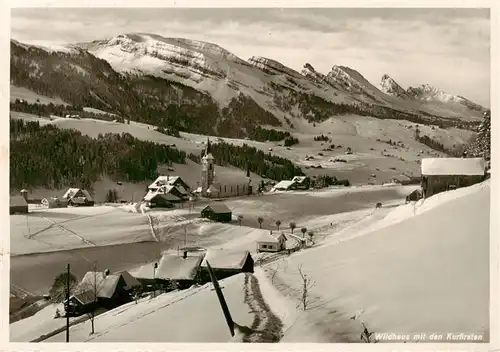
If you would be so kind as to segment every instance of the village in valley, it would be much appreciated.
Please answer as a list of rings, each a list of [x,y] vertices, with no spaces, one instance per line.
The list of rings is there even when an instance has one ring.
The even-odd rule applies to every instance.
[[[10,178],[10,289],[9,312],[11,342],[362,342],[425,342],[419,334],[467,331],[465,338],[489,342],[489,241],[491,170],[491,111],[477,103],[424,86],[405,90],[386,74],[377,88],[355,70],[337,65],[325,76],[306,63],[300,73],[274,60],[257,57],[244,61],[214,44],[140,33],[117,35],[112,39],[50,48],[11,40]],[[36,65],[40,84],[27,77]]]

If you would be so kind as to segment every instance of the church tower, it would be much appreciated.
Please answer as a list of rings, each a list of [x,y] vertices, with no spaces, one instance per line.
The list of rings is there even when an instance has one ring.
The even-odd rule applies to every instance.
[[[214,158],[210,151],[210,142],[207,137],[207,146],[205,151],[205,155],[203,157],[201,161],[202,165],[201,190],[201,194],[205,196],[206,192],[213,183],[215,174],[214,165]]]

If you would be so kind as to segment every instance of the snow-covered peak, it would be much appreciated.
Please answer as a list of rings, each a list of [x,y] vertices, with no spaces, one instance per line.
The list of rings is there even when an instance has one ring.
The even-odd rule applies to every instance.
[[[405,90],[393,79],[388,75],[384,74],[382,77],[380,85],[380,90],[385,93],[389,95],[403,98],[407,98],[408,96]]]
[[[305,63],[301,72],[301,74],[315,81],[323,81],[327,80],[325,75],[321,73],[316,71],[312,65],[308,63]]]

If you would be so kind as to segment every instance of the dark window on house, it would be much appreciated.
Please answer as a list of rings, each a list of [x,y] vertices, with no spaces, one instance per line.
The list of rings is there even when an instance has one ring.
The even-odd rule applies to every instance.
[[[231,184],[231,195],[233,192],[233,186]]]
[[[262,248],[266,249],[264,248],[267,248],[267,245],[263,244],[262,247]]]
[[[224,189],[224,193],[228,192],[227,191],[227,187],[225,184]]]
[[[239,194],[239,185],[237,185],[237,194]]]

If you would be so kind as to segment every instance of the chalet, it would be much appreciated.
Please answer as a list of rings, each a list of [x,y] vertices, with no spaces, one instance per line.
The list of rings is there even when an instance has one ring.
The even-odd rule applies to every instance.
[[[292,180],[295,184],[296,188],[299,189],[306,190],[310,188],[310,178],[306,176],[296,176],[292,178]]]
[[[232,213],[230,209],[223,203],[216,202],[206,206],[201,212],[201,218],[207,218],[213,221],[220,222],[230,222],[232,219]]]
[[[131,293],[135,288],[140,287],[140,283],[129,273],[125,271],[112,274],[107,270],[104,272],[87,272],[82,280],[77,287],[74,294],[70,297],[69,304],[71,315],[80,315],[91,311],[98,308],[112,309],[131,300]]]
[[[68,201],[68,205],[75,206],[93,206],[94,204],[94,200],[93,198],[87,190],[76,188],[69,188],[67,192],[64,194],[62,198]]]
[[[421,164],[421,182],[424,199],[438,193],[449,190],[469,186],[481,182],[485,179],[485,160],[482,158],[423,158]]]
[[[296,182],[292,180],[285,180],[278,182],[271,190],[272,192],[277,191],[284,191],[293,190],[297,188]]]
[[[20,195],[16,196],[11,196],[10,199],[10,214],[27,214],[28,212],[28,204],[24,197]]]
[[[257,241],[257,252],[278,252],[286,249],[286,245],[287,237],[283,233],[275,234],[271,233],[265,233],[260,236]]]
[[[186,182],[184,182],[180,176],[173,176],[168,175],[164,176],[159,176],[153,183],[148,186],[148,191],[156,191],[163,187],[168,186],[175,188],[175,190],[173,194],[181,198],[186,198],[186,200],[189,195],[190,189]]]
[[[210,275],[207,268],[207,262],[209,263],[217,279],[220,280],[230,276],[245,272],[249,273],[253,273],[254,269],[254,261],[249,251],[236,251],[220,249],[220,250],[209,249],[206,254],[201,265],[201,269],[200,278],[201,282],[210,282]]]

